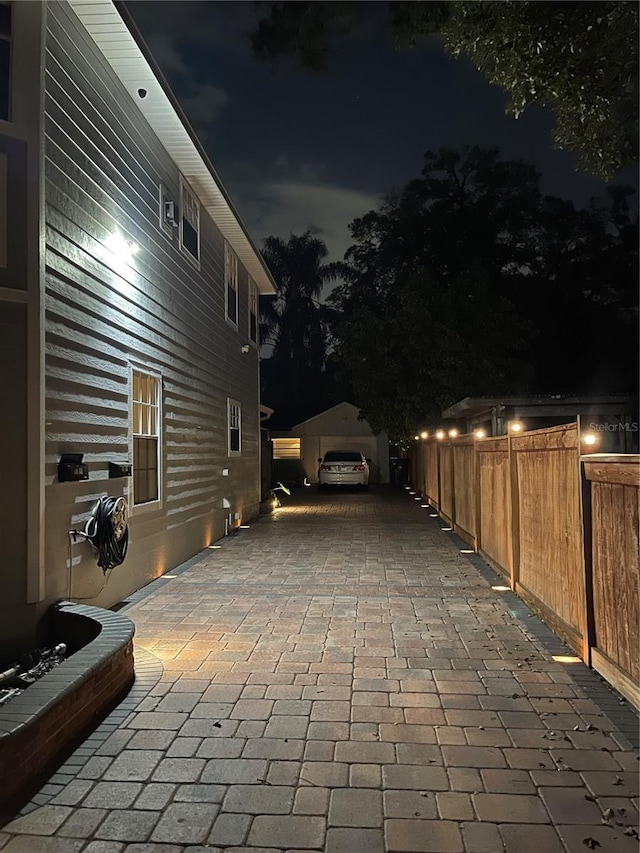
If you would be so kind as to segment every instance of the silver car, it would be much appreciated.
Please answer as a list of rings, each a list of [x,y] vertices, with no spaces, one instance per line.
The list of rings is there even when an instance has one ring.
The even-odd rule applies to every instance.
[[[327,452],[318,460],[320,464],[318,474],[318,489],[321,490],[326,487],[339,485],[348,486],[356,486],[368,490],[370,472],[368,459],[359,451],[351,450],[333,450]]]

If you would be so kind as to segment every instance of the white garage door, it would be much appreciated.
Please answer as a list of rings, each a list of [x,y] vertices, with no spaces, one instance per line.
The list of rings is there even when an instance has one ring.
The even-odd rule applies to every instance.
[[[380,478],[378,472],[377,445],[377,439],[373,436],[321,436],[319,442],[321,457],[329,450],[346,450],[361,451],[368,458],[372,460],[370,475],[371,475],[371,482],[378,482]]]

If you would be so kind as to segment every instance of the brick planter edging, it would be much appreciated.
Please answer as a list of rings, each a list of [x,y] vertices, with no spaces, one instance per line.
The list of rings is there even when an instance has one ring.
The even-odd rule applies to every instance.
[[[57,642],[66,642],[72,655],[0,709],[0,807],[13,802],[45,772],[62,759],[70,747],[87,728],[109,710],[134,680],[133,640],[134,626],[130,620],[120,614],[94,607],[64,601],[52,608],[52,628]]]

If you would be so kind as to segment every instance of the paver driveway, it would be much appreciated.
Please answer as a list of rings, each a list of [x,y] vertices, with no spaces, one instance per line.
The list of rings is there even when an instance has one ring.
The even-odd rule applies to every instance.
[[[138,705],[129,700],[107,723],[108,739],[92,738],[43,790],[32,811],[9,824],[0,835],[2,853],[209,853],[216,850],[280,851],[465,853],[583,853],[588,849],[637,852],[638,757],[570,677],[567,666],[556,663],[448,535],[405,490],[373,489],[369,494],[297,494],[287,506],[234,535],[174,577],[148,586],[125,611],[137,626],[137,644],[163,661],[162,675]]]

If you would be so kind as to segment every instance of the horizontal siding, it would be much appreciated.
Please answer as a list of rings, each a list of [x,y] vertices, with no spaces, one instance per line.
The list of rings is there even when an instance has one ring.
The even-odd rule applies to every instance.
[[[48,5],[45,118],[46,286],[46,482],[47,592],[52,596],[67,594],[68,529],[82,525],[100,494],[126,494],[127,480],[108,480],[108,461],[130,460],[129,364],[163,375],[163,483],[161,507],[134,509],[130,521],[130,556],[105,582],[87,545],[74,545],[70,596],[110,605],[206,546],[224,532],[223,498],[246,519],[256,513],[259,496],[258,445],[257,352],[240,353],[247,340],[247,274],[240,270],[240,325],[237,331],[224,319],[223,240],[217,227],[201,209],[201,269],[197,269],[159,225],[159,183],[178,201],[179,172],[68,7],[61,3]],[[89,483],[58,484],[57,463],[62,452],[82,452],[91,472]],[[101,241],[117,229],[140,247],[129,266],[117,272]],[[240,401],[243,408],[242,457],[227,456],[227,397]],[[221,468],[229,468],[230,477],[222,477]]]

